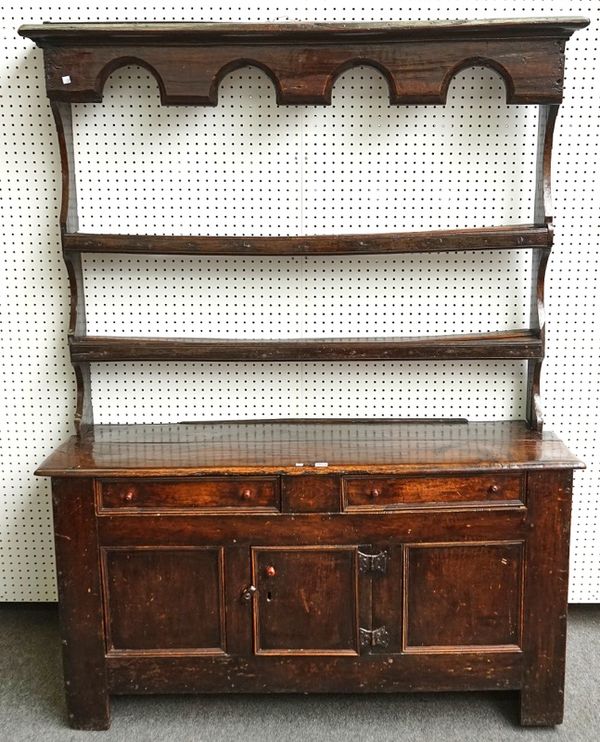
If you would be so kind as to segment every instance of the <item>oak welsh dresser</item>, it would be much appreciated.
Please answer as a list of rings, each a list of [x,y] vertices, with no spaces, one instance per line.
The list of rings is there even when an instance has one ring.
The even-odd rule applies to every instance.
[[[544,351],[544,276],[553,241],[550,183],[551,140],[563,90],[564,49],[568,38],[589,21],[578,17],[422,23],[240,24],[200,23],[42,24],[18,29],[43,49],[47,93],[56,120],[62,163],[61,239],[71,288],[69,347],[77,382],[76,435],[60,446],[36,472],[51,477],[66,692],[70,725],[87,730],[108,728],[110,695],[203,692],[357,692],[510,689],[519,691],[521,724],[552,725],[562,721],[572,469],[583,466],[553,434],[542,431],[540,375]],[[272,79],[279,104],[330,104],[332,84],[339,73],[356,64],[372,64],[386,77],[392,104],[444,104],[452,76],[469,65],[486,65],[498,71],[506,83],[507,103],[539,105],[539,144],[534,214],[527,225],[425,232],[296,237],[170,236],[81,233],[78,229],[70,103],[101,101],[107,76],[127,63],[142,65],[157,78],[162,104],[216,105],[221,77],[239,66],[256,65]],[[186,255],[308,255],[490,251],[529,248],[534,256],[530,326],[512,331],[414,338],[243,340],[101,337],[87,335],[80,255],[87,253]],[[463,420],[273,420],[161,425],[93,425],[89,370],[91,362],[168,360],[245,361],[524,359],[528,371],[525,421],[470,423]]]

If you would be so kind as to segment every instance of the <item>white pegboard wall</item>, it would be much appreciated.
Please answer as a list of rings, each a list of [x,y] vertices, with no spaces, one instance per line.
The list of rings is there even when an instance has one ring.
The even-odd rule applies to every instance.
[[[331,106],[276,106],[274,86],[265,73],[253,67],[234,71],[220,81],[218,106],[161,106],[156,81],[147,70],[133,66],[116,71],[106,80],[103,103],[73,105],[79,223],[80,231],[155,234],[268,235],[321,234],[477,227],[532,221],[537,121],[537,106],[505,106],[505,84],[497,72],[477,66],[463,71],[452,80],[446,106],[390,106],[388,85],[379,71],[365,65],[346,71],[335,80]]]
[[[88,333],[92,335],[274,338],[434,335],[509,330],[528,325],[531,250],[507,250],[490,253],[450,253],[445,255],[399,256],[278,257],[119,257],[85,256],[83,261]]]
[[[465,69],[451,84],[446,107],[390,106],[387,85],[379,71],[363,66],[344,72],[334,84],[331,106],[276,106],[273,85],[263,71],[251,68],[234,71],[220,83],[218,107],[161,107],[156,82],[146,70],[132,66],[114,73],[105,85],[103,104],[83,104],[73,107],[81,231],[175,234],[305,234],[465,227],[530,221],[538,107],[506,106],[504,84],[495,72],[482,68]],[[86,256],[84,260],[88,333],[101,335],[271,338],[282,337],[412,336],[514,329],[528,324],[530,250],[441,255],[309,257],[193,257]],[[96,422],[175,422],[182,419],[297,416],[466,417],[472,420],[524,417],[522,364],[321,364],[196,364],[102,364],[92,370]]]
[[[503,106],[500,79],[489,71],[467,70],[454,81],[447,107],[390,107],[381,74],[368,67],[348,71],[337,80],[332,107],[276,107],[271,82],[257,69],[238,70],[223,81],[217,108],[160,107],[155,80],[133,66],[111,76],[103,104],[75,107],[81,230],[187,234],[311,234],[479,226],[531,220],[535,108]],[[41,54],[13,33],[21,22],[96,20],[367,20],[597,14],[594,7],[540,3],[494,8],[468,3],[422,7],[271,5],[262,2],[200,10],[187,0],[175,6],[104,3],[64,6],[54,1],[5,9],[0,136],[7,163],[0,177],[5,239],[3,280],[0,437],[2,447],[4,507],[0,516],[0,600],[54,599],[48,484],[30,475],[42,458],[70,432],[75,389],[66,351],[67,284],[58,237],[59,160],[53,125],[44,93]],[[86,291],[91,332],[264,337],[424,334],[522,327],[527,305],[529,253],[505,251],[497,255],[377,256],[344,258],[180,258],[86,257]],[[92,369],[96,416],[114,422],[281,416],[466,416],[472,419],[513,418],[524,414],[522,363],[234,364],[166,364],[99,364]],[[572,557],[571,600],[600,601],[598,509],[594,496],[600,473],[594,448],[599,350],[595,334],[598,206],[594,198],[600,98],[595,67],[597,28],[577,33],[567,45],[566,96],[555,135],[553,170],[557,238],[548,278],[548,357],[543,378],[548,422],[589,465],[576,479]],[[582,362],[573,362],[574,346]]]
[[[434,362],[426,364],[414,362],[266,364],[214,363],[202,365],[178,362],[147,363],[137,362],[124,365],[115,363],[93,364],[92,370],[95,422],[116,424],[271,418],[276,417],[395,417],[399,418],[434,417],[465,417],[470,420],[521,419],[525,405],[524,368],[521,362]]]

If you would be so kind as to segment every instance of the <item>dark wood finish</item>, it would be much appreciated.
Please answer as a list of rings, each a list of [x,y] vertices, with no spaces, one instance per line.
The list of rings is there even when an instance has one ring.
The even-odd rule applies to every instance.
[[[472,652],[463,654],[359,656],[329,656],[225,657],[147,658],[109,657],[106,662],[111,694],[175,693],[345,693],[508,690],[521,688],[523,657],[521,652]]]
[[[153,479],[135,480],[110,480],[101,482],[99,486],[99,512],[116,510],[131,513],[147,510],[154,512],[177,510],[182,512],[198,510],[221,513],[250,511],[275,512],[280,511],[279,498],[279,483],[277,478],[241,478],[220,477],[200,480],[196,479],[186,480]]]
[[[569,540],[572,490],[572,473],[568,471],[531,472],[528,476],[528,514],[527,523],[530,533],[527,543],[527,558],[525,568],[525,594],[523,644],[526,657],[521,695],[521,724],[528,726],[552,726],[563,721],[565,657],[568,599]]]
[[[107,729],[110,724],[110,716],[105,657],[105,634],[98,545],[93,500],[93,479],[54,478],[52,482],[52,494],[60,626],[68,719],[71,727],[81,729]]]
[[[546,224],[552,242],[553,226],[551,189],[551,160],[554,129],[559,107],[558,105],[546,105],[539,107],[537,164],[536,171],[536,186],[534,206],[534,217],[538,223]],[[550,248],[534,248],[532,259],[530,326],[539,330],[540,339],[545,348],[545,306],[544,302],[545,276],[550,253]],[[529,425],[534,429],[541,430],[543,426],[543,408],[541,394],[541,379],[542,359],[530,359],[527,364],[527,400],[526,415]]]
[[[517,505],[522,504],[524,479],[520,474],[508,475],[495,475],[448,477],[423,477],[379,478],[364,477],[343,479],[343,509],[347,512],[357,512],[379,510],[385,511],[423,505],[438,507],[444,502],[453,508],[463,503],[476,507],[484,503],[490,506],[497,504],[504,506],[509,502]]]
[[[202,692],[353,692],[415,690],[519,689],[523,725],[551,725],[562,720],[571,472],[582,465],[553,434],[543,433],[540,379],[545,337],[544,279],[553,236],[550,171],[553,130],[562,95],[565,40],[588,19],[556,18],[465,22],[348,24],[49,24],[19,29],[43,48],[47,89],[56,123],[62,170],[61,237],[71,290],[69,341],[77,382],[76,432],[36,472],[52,477],[60,608],[69,723],[76,728],[107,728],[109,693]],[[443,103],[455,73],[473,64],[494,68],[505,80],[507,102],[540,104],[535,208],[531,224],[463,230],[299,237],[92,235],[78,232],[70,102],[101,101],[107,75],[126,64],[140,64],[155,75],[163,104],[216,105],[221,78],[238,67],[255,64],[271,77],[279,103],[328,104],[336,76],[362,63],[378,68],[388,81],[391,103]],[[106,337],[87,337],[81,253],[299,255],[436,252],[532,248],[531,326],[508,332],[421,338],[315,339],[269,341]],[[117,426],[92,425],[90,362],[123,360],[290,361],[484,358],[527,360],[527,422],[288,420]]]
[[[282,482],[282,511],[286,513],[325,512],[340,512],[341,484],[340,477],[320,475],[305,475],[296,477],[285,477]],[[295,462],[299,464],[304,462]]]
[[[547,248],[551,243],[551,234],[547,226],[543,224],[537,224],[464,229],[352,235],[344,235],[239,237],[235,236],[178,236],[72,233],[63,235],[63,246],[66,253],[170,254],[189,255],[321,255],[354,254],[434,253],[438,252],[536,248]]]
[[[459,423],[383,421],[355,422],[349,420],[274,422],[210,422],[189,424],[95,426],[93,435],[69,438],[35,472],[43,476],[96,477],[164,477],[227,474],[246,476],[288,474],[295,476],[311,475],[310,481],[296,486],[307,489],[323,477],[332,474],[432,474],[494,472],[554,468],[580,468],[584,466],[552,433],[531,431],[524,422]],[[333,502],[329,484],[326,496],[315,490],[310,496],[313,501]],[[324,467],[314,467],[315,463],[328,464]],[[283,492],[290,486],[284,483]]]
[[[358,64],[369,64],[379,69],[388,81],[392,104],[445,103],[449,82],[458,71],[475,63],[498,70],[506,82],[508,103],[560,103],[562,97],[565,42],[574,31],[589,24],[585,18],[552,19],[429,23],[425,24],[293,24],[273,25],[239,24],[227,27],[222,24],[45,24],[41,26],[22,26],[18,31],[44,48],[47,97],[68,102],[101,101],[104,82],[115,69],[131,63],[142,65],[156,77],[163,104],[216,105],[220,80],[232,70],[250,63],[264,70],[273,82],[279,104],[329,104],[334,80],[343,71]]]
[[[458,38],[519,37],[570,37],[575,30],[589,25],[589,19],[578,17],[513,18],[478,20],[449,20],[396,22],[392,21],[374,22],[295,22],[269,23],[193,22],[105,22],[25,24],[18,29],[20,34],[34,40],[38,46],[59,45],[73,45],[82,41],[85,45],[104,44],[108,41],[117,41],[125,44],[141,40],[162,45],[171,42],[179,44],[226,43],[260,43],[320,41],[332,43],[386,41],[401,41],[409,38],[422,40]]]
[[[520,629],[522,618],[522,543],[504,542],[496,543],[477,543],[416,544],[405,547],[404,612],[404,650],[409,652],[456,651],[469,651],[475,646],[493,649],[503,646],[513,651],[520,645]]]
[[[401,518],[397,525],[404,536],[393,536],[387,537],[380,533],[371,541],[376,542],[372,548],[373,553],[385,553],[386,557],[385,570],[381,572],[373,572],[372,577],[372,627],[385,626],[388,634],[388,646],[370,654],[394,655],[394,664],[398,661],[403,662],[405,657],[410,656],[403,652],[403,609],[402,602],[404,578],[403,570],[404,566],[404,545],[408,540],[412,539],[413,531],[405,518]],[[427,538],[436,538],[428,531]],[[421,515],[420,524],[423,524],[423,516]],[[422,528],[419,524],[418,531]],[[407,670],[411,669],[408,664]]]
[[[222,654],[225,648],[223,589],[223,548],[151,548],[102,549],[107,648],[109,653],[163,653],[172,649],[187,654],[201,653]],[[193,619],[202,616],[201,622]]]
[[[71,339],[70,344],[72,362],[141,360],[236,361],[286,361],[331,360],[358,361],[364,360],[485,359],[518,359],[543,357],[543,345],[536,330],[515,330],[511,331],[440,336],[396,338],[307,339],[263,339],[257,340],[213,339],[102,337],[91,336]]]
[[[60,493],[56,521],[70,552],[59,551],[60,570],[80,570],[83,538],[96,573],[97,592],[86,600],[96,607],[90,618],[88,602],[68,610],[87,610],[77,629],[85,639],[85,662],[95,661],[107,673],[110,692],[251,691],[348,691],[519,688],[524,724],[558,723],[564,659],[568,517],[571,469],[578,464],[552,435],[529,430],[524,424],[327,423],[220,424],[119,427],[126,439],[131,434],[141,458],[136,459],[127,443],[105,437],[105,470],[71,457],[66,476],[53,478]],[[157,479],[141,464],[149,450],[166,451],[157,441],[157,430],[182,433],[172,445],[186,456],[203,455],[212,460],[224,446],[231,461],[244,454],[244,439],[260,467],[303,441],[321,452],[337,453],[337,463],[318,473],[292,465],[279,471],[285,512],[234,511],[229,514],[186,508],[203,491],[216,498],[222,486],[224,499],[257,476],[230,476],[221,458],[212,464],[222,475],[175,478]],[[384,496],[414,499],[402,508],[343,510],[342,487],[360,497],[374,483]],[[99,691],[80,690],[74,723],[101,726],[106,706],[106,684]],[[450,497],[451,485],[478,498],[492,486],[509,499],[429,502],[428,496]],[[154,503],[174,503],[179,492],[186,506],[164,511],[129,507],[139,493],[147,493]],[[377,449],[388,456],[386,477],[377,476],[369,462]],[[73,514],[73,502],[81,503],[94,530],[86,530]],[[115,456],[128,459],[129,477],[106,473],[117,463]],[[103,509],[94,523],[94,501],[103,494],[117,507]],[[99,590],[99,554],[104,556],[104,598]],[[65,664],[68,681],[75,681],[78,669]],[[76,596],[89,581],[71,583]],[[235,430],[240,438],[233,447],[228,434]],[[274,472],[265,480],[271,492]],[[415,460],[424,469],[415,477]],[[81,447],[87,437],[71,439]],[[350,453],[354,464],[341,464]]]
[[[62,191],[60,217],[59,218],[62,234],[78,231],[78,220],[76,190],[74,147],[73,142],[72,112],[70,105],[52,100],[50,104],[57,131],[61,164]],[[73,315],[72,311],[70,327],[74,329]]]
[[[57,131],[61,163],[62,183],[62,195],[60,215],[60,231],[64,245],[65,234],[78,230],[78,221],[73,140],[72,114],[70,105],[61,102],[51,101],[51,107]],[[67,271],[70,293],[70,310],[68,332],[69,340],[77,336],[85,336],[87,329],[83,277],[81,257],[78,253],[62,251]],[[76,397],[75,428],[78,433],[91,429],[93,422],[93,411],[91,397],[90,367],[88,362],[74,362],[74,367],[76,382]]]
[[[230,543],[239,546],[270,546],[276,540],[287,546],[313,545],[317,544],[354,545],[359,535],[366,543],[384,545],[398,540],[403,543],[419,543],[429,540],[443,542],[452,540],[458,533],[475,540],[507,540],[513,538],[524,539],[527,535],[525,523],[526,514],[523,508],[508,507],[504,510],[482,507],[474,510],[452,510],[444,508],[434,515],[419,509],[386,513],[336,514],[306,513],[234,517],[210,516],[187,517],[162,515],[153,519],[141,515],[127,517],[115,516],[99,519],[98,528],[100,543],[105,546],[142,546],[168,544],[176,546],[194,544],[215,545]],[[240,593],[247,584],[240,584]],[[278,538],[274,534],[286,534]]]
[[[327,654],[358,654],[359,606],[359,578],[356,546],[327,546],[265,547],[252,550],[253,562],[253,584],[258,588],[254,596],[254,650],[256,654],[281,655],[296,653]]]

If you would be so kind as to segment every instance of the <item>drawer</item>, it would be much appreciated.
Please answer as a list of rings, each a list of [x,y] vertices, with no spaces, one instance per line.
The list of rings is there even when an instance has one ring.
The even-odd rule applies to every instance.
[[[159,511],[198,510],[202,511],[239,513],[280,512],[279,481],[277,477],[211,477],[205,478],[169,479],[165,478],[143,479],[101,480],[97,485],[98,512],[112,511],[137,512],[146,510]]]
[[[445,505],[452,506],[477,505],[484,503],[488,506],[493,504],[502,505],[510,502],[523,505],[524,480],[522,474],[487,474],[483,475],[392,477],[348,477],[343,479],[343,507],[344,511],[390,510],[418,506],[438,507]]]

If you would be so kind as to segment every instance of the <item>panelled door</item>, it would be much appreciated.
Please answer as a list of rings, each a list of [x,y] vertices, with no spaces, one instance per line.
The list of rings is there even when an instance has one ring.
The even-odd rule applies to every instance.
[[[251,549],[253,588],[253,638],[254,652],[258,654],[293,654],[358,655],[365,646],[372,644],[372,547],[351,545],[321,546],[257,547]],[[380,640],[385,644],[385,629],[381,629]]]

